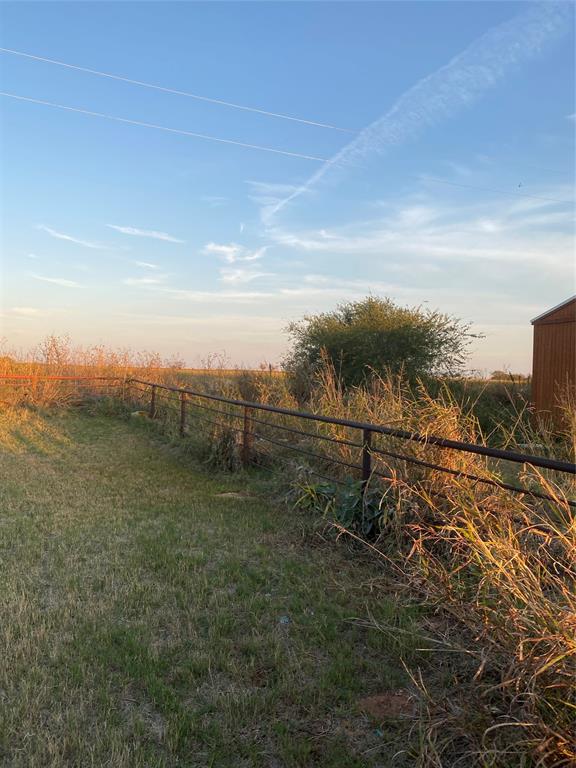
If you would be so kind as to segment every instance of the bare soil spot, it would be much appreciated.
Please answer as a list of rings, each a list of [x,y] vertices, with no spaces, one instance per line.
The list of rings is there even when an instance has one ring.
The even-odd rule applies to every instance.
[[[125,689],[121,698],[122,709],[127,720],[132,727],[136,720],[141,722],[151,739],[160,745],[163,742],[165,734],[165,725],[164,720],[160,714],[144,696],[134,687],[129,685]]]
[[[413,717],[416,711],[416,703],[413,696],[406,690],[401,689],[394,691],[390,691],[382,694],[366,697],[358,701],[358,707],[375,720],[382,722],[389,719],[396,719],[400,718]]]

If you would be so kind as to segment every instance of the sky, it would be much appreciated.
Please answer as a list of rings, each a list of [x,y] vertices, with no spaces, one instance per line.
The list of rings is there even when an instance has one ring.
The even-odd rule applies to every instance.
[[[225,354],[231,364],[278,363],[288,347],[287,323],[367,295],[386,296],[403,305],[428,307],[459,316],[485,337],[474,342],[468,368],[486,372],[501,368],[527,373],[531,368],[532,318],[575,293],[574,210],[575,153],[574,5],[567,2],[137,2],[5,2],[1,4],[1,160],[2,166],[0,336],[6,349],[28,350],[49,333],[68,334],[75,344],[154,350],[199,366],[213,353]]]

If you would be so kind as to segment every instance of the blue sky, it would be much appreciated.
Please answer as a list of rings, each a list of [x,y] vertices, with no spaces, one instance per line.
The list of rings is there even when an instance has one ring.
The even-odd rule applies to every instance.
[[[574,8],[570,3],[474,2],[89,3],[3,3],[1,47],[150,84],[298,118],[299,122],[149,88],[2,51],[2,98],[2,295],[0,333],[9,347],[28,349],[49,332],[68,333],[77,344],[103,343],[180,355],[194,366],[212,352],[226,351],[232,363],[277,362],[287,344],[282,330],[290,320],[372,293],[411,305],[422,304],[461,316],[487,337],[474,345],[471,368],[530,370],[532,317],[574,293]],[[36,103],[41,101],[185,132],[172,132]],[[233,141],[229,144],[193,137],[189,132]]]

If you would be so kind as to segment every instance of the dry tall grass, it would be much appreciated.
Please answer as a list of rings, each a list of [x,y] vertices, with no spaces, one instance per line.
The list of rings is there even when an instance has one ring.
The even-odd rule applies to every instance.
[[[509,493],[493,493],[489,499],[477,500],[467,487],[454,479],[446,484],[444,500],[421,492],[422,504],[415,504],[403,527],[412,547],[403,567],[408,581],[426,600],[457,620],[465,635],[455,643],[454,632],[448,633],[447,646],[462,647],[477,669],[463,679],[464,690],[458,690],[452,702],[443,696],[439,706],[434,706],[426,733],[427,753],[434,765],[442,766],[441,752],[454,753],[456,738],[471,755],[479,754],[487,765],[520,765],[532,754],[535,765],[573,765],[576,760],[575,736],[576,586],[576,528],[574,512],[543,477],[541,485],[557,499],[549,503],[527,503]]]
[[[49,335],[32,350],[25,353],[0,347],[0,403],[9,404],[25,403],[37,406],[72,403],[82,397],[104,394],[114,396],[122,392],[124,382],[132,376],[165,383],[175,383],[184,363],[176,358],[164,359],[158,353],[125,349],[114,350],[103,345],[95,345],[87,347],[74,346],[68,337]],[[84,382],[57,380],[57,377],[88,377]]]
[[[535,765],[567,766],[576,764],[576,516],[566,499],[576,497],[573,476],[555,476],[526,466],[514,469],[478,456],[416,444],[400,451],[450,469],[494,480],[513,480],[552,497],[555,501],[543,501],[505,491],[458,476],[383,458],[392,480],[398,505],[395,543],[403,557],[393,556],[407,583],[443,614],[457,620],[461,633],[452,628],[443,639],[444,646],[474,662],[475,667],[460,677],[460,688],[447,697],[420,686],[429,707],[429,723],[423,733],[422,765],[442,766],[457,759],[457,755],[479,765],[525,765],[531,758]],[[329,368],[315,393],[314,408],[320,412],[397,426],[423,434],[433,434],[470,443],[484,440],[474,415],[463,413],[447,388],[436,399],[429,396],[423,386],[415,399],[396,381],[375,378],[372,388],[343,393]],[[537,428],[525,414],[517,415],[521,444],[574,460],[574,402],[565,398],[565,432],[560,435]],[[385,534],[378,553],[388,563],[392,552]],[[513,445],[515,440],[507,434],[506,443]]]

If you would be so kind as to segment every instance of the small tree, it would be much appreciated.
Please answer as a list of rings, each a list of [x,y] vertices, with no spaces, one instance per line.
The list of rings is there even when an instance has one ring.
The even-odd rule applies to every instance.
[[[467,348],[473,335],[470,331],[470,325],[450,315],[420,307],[408,308],[398,306],[391,299],[369,296],[361,300],[341,304],[333,311],[305,317],[301,320],[290,324],[287,329],[292,339],[292,347],[283,365],[302,393],[320,366],[324,356],[334,366],[344,384],[349,386],[361,384],[374,372],[381,374],[386,372],[401,373],[411,380],[421,377],[436,375],[453,375],[461,371],[467,356]]]

